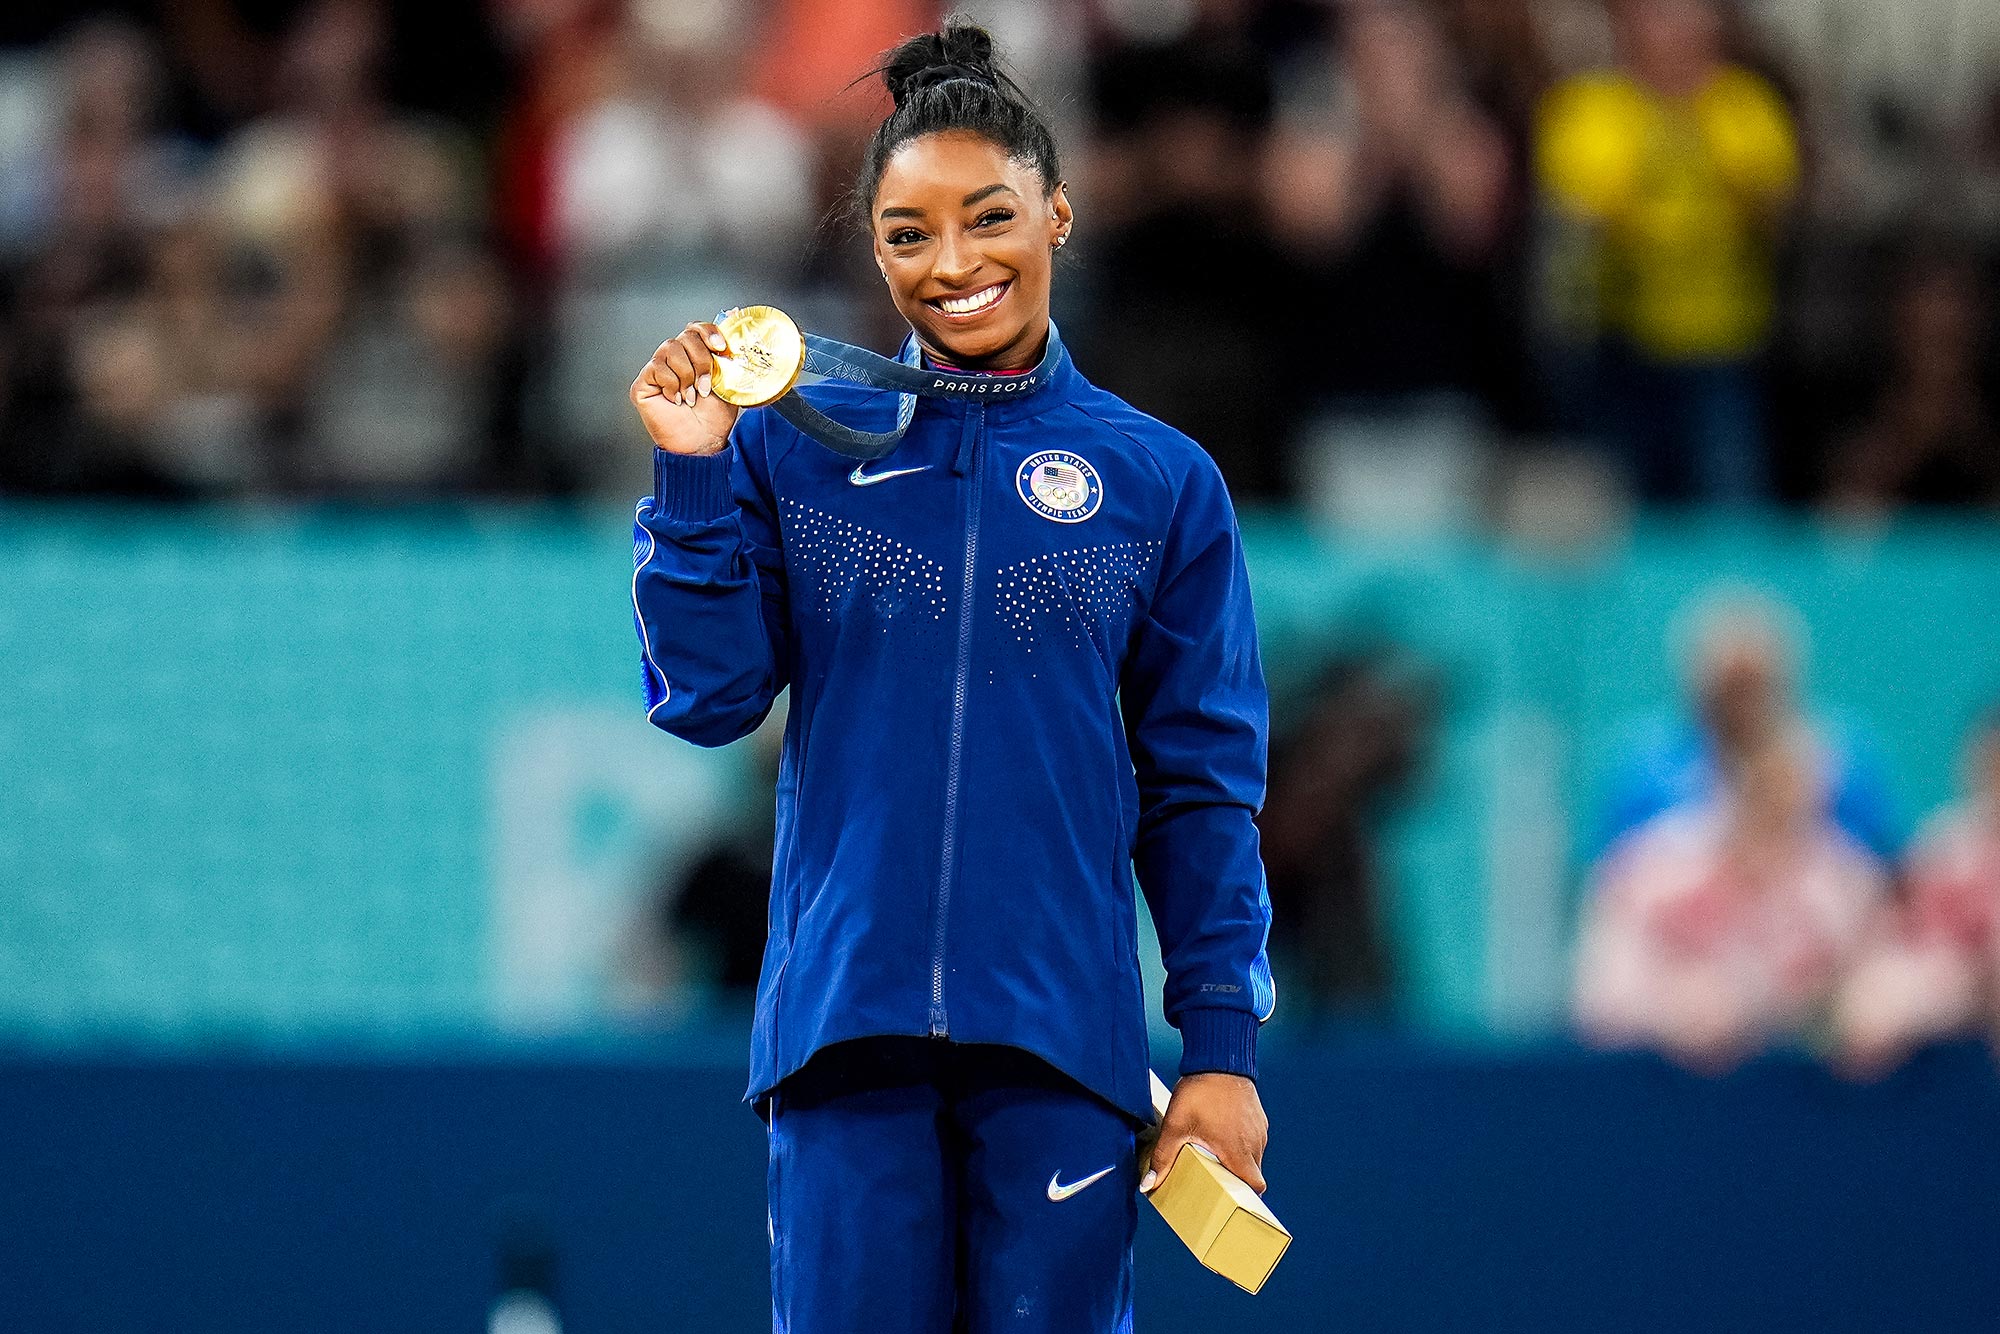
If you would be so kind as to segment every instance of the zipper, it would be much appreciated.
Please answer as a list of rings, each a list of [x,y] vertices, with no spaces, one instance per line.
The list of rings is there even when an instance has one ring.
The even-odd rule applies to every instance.
[[[955,876],[958,814],[965,719],[969,683],[971,639],[975,598],[975,574],[983,485],[980,467],[980,445],[983,434],[984,403],[969,404],[961,444],[970,448],[967,474],[971,485],[966,532],[964,570],[945,796],[939,884],[935,910],[929,1024],[930,1035],[936,1039],[949,1036],[943,996],[948,905]]]

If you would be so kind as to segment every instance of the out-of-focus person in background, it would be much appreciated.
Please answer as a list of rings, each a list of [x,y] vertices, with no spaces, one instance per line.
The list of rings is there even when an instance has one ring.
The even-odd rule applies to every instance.
[[[2000,161],[1994,75],[2000,64],[2000,7],[1978,0],[1760,0],[1749,8],[1795,81],[1816,159],[1811,191],[1816,223],[1853,235],[1894,229],[1912,219],[1990,229],[2000,205]]]
[[[1611,779],[1598,844],[1601,849],[1665,810],[1701,801],[1724,789],[1738,770],[1772,744],[1797,737],[1816,773],[1811,787],[1831,819],[1857,842],[1885,861],[1893,858],[1900,842],[1887,783],[1872,747],[1855,728],[1806,717],[1797,699],[1799,646],[1803,636],[1790,609],[1762,596],[1726,590],[1698,605],[1686,619],[1688,643],[1683,658],[1689,709],[1686,718],[1654,724],[1622,752]]]
[[[23,123],[14,129],[19,160],[0,180],[0,213],[8,221],[7,309],[0,330],[0,488],[30,494],[185,495],[199,485],[181,469],[161,430],[182,379],[231,381],[229,337],[189,345],[165,334],[190,312],[190,302],[174,300],[166,289],[192,294],[194,271],[183,225],[196,170],[193,146],[166,132],[160,124],[163,76],[155,43],[145,32],[117,19],[98,19],[67,33],[39,73],[18,106]],[[169,253],[149,257],[149,242]]]
[[[1642,499],[1752,502],[1768,495],[1770,473],[1758,359],[1772,330],[1776,309],[1775,255],[1780,226],[1799,183],[1800,159],[1791,116],[1775,87],[1726,55],[1722,12],[1715,0],[1612,0],[1619,59],[1616,68],[1577,76],[1559,85],[1543,104],[1537,162],[1543,187],[1560,215],[1587,232],[1587,283],[1595,292],[1599,332],[1594,417],[1604,438],[1615,443]]]
[[[1430,9],[1407,0],[1365,0],[1345,7],[1341,37],[1289,82],[1260,186],[1276,232],[1310,283],[1304,294],[1322,354],[1303,369],[1316,392],[1385,400],[1437,390],[1477,392],[1495,331],[1487,271],[1509,217],[1510,165],[1501,131],[1466,89],[1454,54]]]
[[[2000,708],[1995,708],[1972,731],[1967,744],[1968,793],[1964,800],[1935,814],[1915,839],[1905,870],[1902,902],[1885,917],[1881,930],[1851,974],[1841,999],[1838,1034],[1843,1064],[1865,1076],[1888,1070],[1914,1049],[1937,1039],[1984,1029],[2000,1037]]]
[[[1274,742],[1270,792],[1258,822],[1273,911],[1272,948],[1292,993],[1310,1018],[1383,1018],[1392,1006],[1396,980],[1390,931],[1384,915],[1393,896],[1383,884],[1379,857],[1385,811],[1416,770],[1430,726],[1429,690],[1389,653],[1367,652],[1337,659],[1321,673],[1298,720]]]
[[[1094,123],[1084,169],[1102,231],[1077,258],[1078,277],[1090,287],[1073,327],[1078,351],[1106,389],[1152,405],[1150,411],[1203,442],[1238,501],[1283,499],[1291,486],[1283,456],[1300,382],[1325,355],[1324,348],[1296,341],[1300,295],[1259,209],[1259,148],[1270,128],[1273,95],[1268,60],[1246,32],[1242,5],[1208,0],[1185,29],[1164,39],[1145,32],[1118,35],[1094,60],[1089,77]],[[1188,375],[1185,352],[1190,331],[1200,328],[1214,358],[1200,375]]]
[[[1825,1021],[1843,975],[1882,900],[1886,882],[1879,863],[1824,815],[1812,750],[1794,733],[1771,737],[1743,759],[1724,791],[1658,815],[1614,846],[1599,867],[1582,923],[1573,1006],[1574,1021],[1585,1039],[1604,1045],[1655,1048],[1696,1069],[1719,1073],[1778,1040],[1808,1036]]]
[[[1911,257],[1895,293],[1886,379],[1866,419],[1837,455],[1829,500],[1837,512],[1866,517],[1886,515],[1911,507],[2000,507],[2000,431],[1982,377],[1987,350],[1986,309],[1978,267],[1966,257],[1929,252]]]
[[[486,453],[503,423],[492,410],[509,388],[495,373],[509,307],[498,269],[479,245],[484,183],[469,142],[447,121],[407,112],[389,98],[390,15],[376,0],[318,0],[295,17],[280,50],[273,108],[226,139],[213,168],[217,212],[230,245],[267,275],[265,290],[247,315],[257,332],[254,376],[268,413],[280,486],[317,493],[423,494],[475,488]]]
[[[623,495],[644,485],[626,451],[606,448],[624,422],[604,382],[604,366],[621,363],[661,309],[721,310],[748,292],[795,307],[799,258],[815,223],[817,157],[805,127],[760,91],[758,45],[744,41],[725,4],[702,2],[634,4],[617,17],[613,37],[591,48],[588,78],[579,77],[561,121],[551,133],[545,162],[552,286],[551,427],[566,465],[590,490]]]
[[[1408,0],[1367,0],[1343,7],[1340,35],[1309,62],[1298,63],[1283,86],[1279,118],[1259,184],[1272,228],[1300,282],[1286,308],[1296,326],[1295,346],[1311,351],[1291,368],[1307,404],[1298,481],[1314,493],[1356,484],[1355,468],[1400,470],[1416,455],[1433,457],[1439,471],[1462,472],[1483,453],[1515,362],[1513,327],[1503,314],[1502,263],[1511,225],[1517,222],[1514,163],[1499,125],[1474,99],[1435,10]],[[1321,494],[1319,507],[1340,509],[1339,499]]]

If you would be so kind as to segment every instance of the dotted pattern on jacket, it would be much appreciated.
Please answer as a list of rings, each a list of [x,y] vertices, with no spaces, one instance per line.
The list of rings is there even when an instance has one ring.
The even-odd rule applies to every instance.
[[[1107,654],[1115,652],[1129,628],[1137,592],[1151,571],[1161,544],[1156,540],[1105,544],[1050,553],[1000,567],[994,574],[996,608],[1002,622],[1022,647],[1032,677],[1034,651],[1039,644],[1046,652],[1057,646],[1092,647]]]
[[[943,566],[894,538],[789,498],[779,500],[789,569],[795,575],[793,595],[796,609],[834,623],[863,611],[882,621],[900,618],[940,622],[947,612]]]

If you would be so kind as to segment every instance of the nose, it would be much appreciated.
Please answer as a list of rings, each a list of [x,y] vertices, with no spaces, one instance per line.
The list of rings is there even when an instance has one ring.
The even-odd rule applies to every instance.
[[[947,235],[941,238],[935,254],[932,273],[935,279],[944,286],[957,287],[964,286],[979,267],[980,257],[964,238]]]

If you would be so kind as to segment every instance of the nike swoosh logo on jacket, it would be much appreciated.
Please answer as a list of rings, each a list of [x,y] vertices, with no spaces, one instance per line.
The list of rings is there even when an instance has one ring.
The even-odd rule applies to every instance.
[[[927,465],[889,470],[873,474],[865,473],[865,463],[855,467],[848,477],[849,484],[856,486],[872,486],[893,478],[929,470]]]
[[[1133,876],[1147,899],[1166,963],[1165,1014],[1183,1032],[1183,1069],[1255,1073],[1256,1028],[1276,1002],[1265,952],[1270,909],[1252,820],[1264,796],[1267,704],[1237,523],[1218,469],[1194,442],[1086,382],[1056,343],[1054,371],[1030,394],[920,401],[907,434],[877,475],[906,474],[893,489],[849,485],[853,464],[762,408],[743,413],[725,452],[698,458],[656,453],[656,494],[638,506],[632,595],[650,720],[697,745],[725,745],[756,728],[781,690],[793,691],[781,764],[769,933],[756,1010],[749,1095],[758,1099],[824,1045],[861,1035],[908,1034],[1012,1045],[1034,1052],[1143,1121],[1152,1115]],[[828,381],[801,391],[835,419],[872,431],[893,423],[896,395]]]

